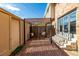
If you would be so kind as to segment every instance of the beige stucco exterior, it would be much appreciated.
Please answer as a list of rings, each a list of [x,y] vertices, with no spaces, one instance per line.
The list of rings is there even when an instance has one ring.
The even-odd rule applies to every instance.
[[[62,4],[56,4],[55,9],[56,10],[55,13],[55,21],[57,22],[57,19],[67,13],[76,8],[77,8],[76,15],[76,35],[77,39],[78,49],[79,51],[79,18],[78,20],[79,16],[79,4],[75,3],[70,4],[66,3]],[[57,25],[57,23],[55,24]],[[60,11],[60,12],[59,13],[59,11]],[[56,26],[56,28],[57,28],[57,27]]]
[[[52,20],[55,16],[55,4],[49,4],[51,3],[47,4],[46,10],[44,16],[44,18],[52,18]]]
[[[47,18],[51,18],[51,6],[49,6],[47,10],[46,15],[43,17]]]
[[[45,12],[45,16],[44,17],[51,17],[52,19],[53,15],[52,14],[54,14],[55,16],[54,16],[55,21],[52,22],[52,24],[55,23],[56,33],[57,33],[57,19],[60,17],[66,14],[74,9],[77,8],[77,11],[76,11],[76,37],[77,37],[77,46],[78,46],[78,50],[79,50],[79,4],[78,3],[56,3],[54,6],[54,7],[52,6],[53,3],[50,3],[50,5],[52,6],[52,8],[50,8],[50,6],[47,9],[49,9],[49,10],[53,8],[54,9],[54,13],[52,9],[51,12],[52,13],[50,16],[48,16],[48,14],[46,14],[46,12],[48,13],[48,11]],[[50,8],[50,9],[49,9]],[[50,11],[49,11],[50,12]]]
[[[55,21],[54,23],[55,19],[55,4],[53,3],[48,3],[46,9],[44,16],[44,18],[51,18],[52,22],[53,20],[52,25],[56,26],[55,25]]]

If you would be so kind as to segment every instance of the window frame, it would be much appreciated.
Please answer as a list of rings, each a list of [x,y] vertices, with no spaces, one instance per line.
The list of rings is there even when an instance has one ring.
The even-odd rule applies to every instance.
[[[68,39],[69,40],[71,40],[70,33],[71,35],[70,31],[71,27],[70,29],[70,23],[73,21],[70,19],[75,19],[76,22],[76,12],[78,10],[76,8],[74,9],[62,16],[57,19],[57,24],[59,20],[59,24],[60,22],[61,17],[63,22],[62,32],[61,36],[62,36]],[[65,27],[64,29],[64,17],[68,16],[66,17],[68,17],[67,20],[68,24],[68,28],[67,32],[68,30],[67,35],[68,33],[67,37],[65,36],[64,35],[65,32],[64,31]],[[57,31],[59,28],[59,32],[56,33],[60,35],[61,30],[60,32],[60,25],[61,24],[57,25]],[[75,14],[74,16],[75,18],[70,18],[70,16],[73,16],[74,12]],[[72,15],[70,15],[71,13]],[[76,28],[76,25],[75,26]]]

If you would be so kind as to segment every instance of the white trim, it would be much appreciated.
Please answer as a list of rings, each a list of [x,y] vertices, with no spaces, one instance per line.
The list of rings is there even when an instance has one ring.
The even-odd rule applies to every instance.
[[[48,10],[51,3],[48,3],[46,7],[45,12],[43,17],[45,18],[45,16],[47,12],[47,10]]]

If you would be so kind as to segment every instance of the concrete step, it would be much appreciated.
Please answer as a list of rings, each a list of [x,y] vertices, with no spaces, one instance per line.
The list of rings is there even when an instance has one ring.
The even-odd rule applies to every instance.
[[[71,51],[76,50],[77,50],[77,47],[75,42],[73,43],[70,44],[72,45],[66,45],[66,50],[73,50]]]

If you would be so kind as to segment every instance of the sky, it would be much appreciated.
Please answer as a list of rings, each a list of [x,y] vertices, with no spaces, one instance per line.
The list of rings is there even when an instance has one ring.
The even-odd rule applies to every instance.
[[[0,7],[18,16],[22,18],[43,18],[45,11],[47,3],[0,3]]]

